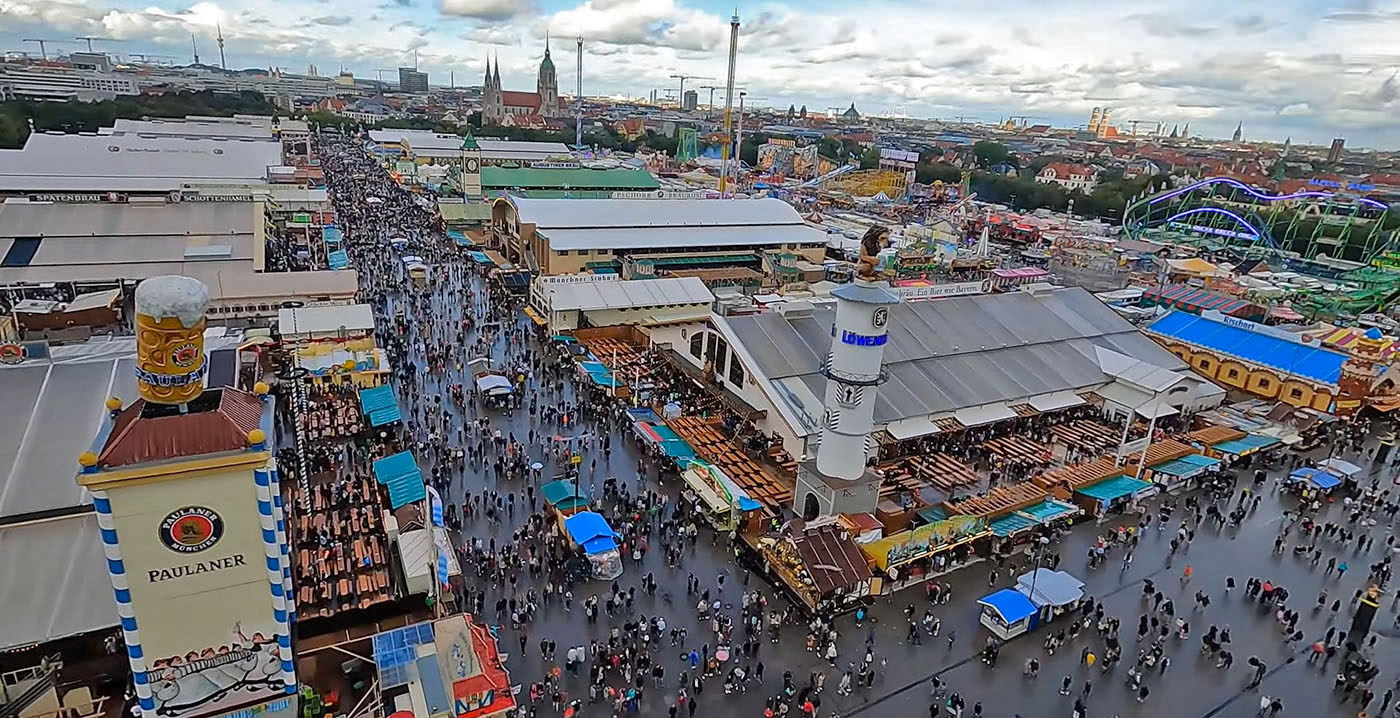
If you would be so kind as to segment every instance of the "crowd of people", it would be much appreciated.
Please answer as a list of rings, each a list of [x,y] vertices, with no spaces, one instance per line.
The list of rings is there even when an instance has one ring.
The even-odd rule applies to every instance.
[[[522,300],[447,238],[431,194],[409,192],[390,179],[353,137],[322,133],[316,143],[348,250],[361,281],[360,300],[372,305],[404,415],[402,444],[412,450],[445,503],[462,572],[447,600],[489,624],[512,653],[512,679],[523,684],[519,715],[696,715],[704,692],[730,696],[762,691],[764,716],[835,714],[831,707],[852,694],[869,695],[888,670],[887,642],[957,644],[957,631],[943,628],[952,583],[929,582],[925,606],[907,606],[906,623],[884,638],[862,608],[854,617],[802,617],[789,601],[730,559],[717,567],[711,556],[735,557],[734,536],[712,531],[685,501],[677,501],[656,478],[670,467],[634,445],[622,453],[617,443],[631,441],[624,407],[606,394],[577,388],[569,353],[534,331],[520,313]],[[1043,655],[1024,662],[1026,680],[1034,679],[1051,656],[1079,653],[1081,670],[1056,681],[1076,718],[1088,717],[1096,682],[1125,663],[1122,678],[1138,702],[1146,703],[1169,670],[1176,647],[1198,632],[1202,653],[1221,671],[1234,667],[1231,626],[1211,616],[1236,587],[1235,576],[1208,586],[1186,565],[1171,579],[1145,580],[1134,636],[1118,632],[1132,617],[1090,597],[1065,619],[1044,629]],[[1354,605],[1347,557],[1365,555],[1371,579],[1383,585],[1390,579],[1389,521],[1395,514],[1396,496],[1376,486],[1348,504],[1343,516],[1328,515],[1329,504],[1302,506],[1278,526],[1282,542],[1310,547],[1298,560],[1336,559],[1323,579],[1337,585],[1316,610],[1270,580],[1240,573],[1241,595],[1274,613],[1282,642],[1370,660],[1375,640],[1349,640],[1333,601]],[[1091,563],[1121,556],[1125,572],[1149,531],[1171,531],[1165,562],[1185,563],[1199,532],[1231,532],[1259,510],[1259,486],[1237,487],[1232,479],[1198,497],[1167,500],[1158,513],[1142,511],[1089,555]],[[590,579],[591,567],[541,496],[538,485],[555,478],[569,479],[615,532],[625,574],[609,583]],[[932,679],[929,715],[984,715],[973,682],[955,691],[943,677]],[[1039,467],[1007,464],[980,447],[989,436],[967,434],[931,447],[1010,475],[1030,474]],[[804,633],[812,671],[765,668],[765,645]],[[510,383],[512,401],[499,409],[487,408],[470,372],[481,359]],[[563,639],[544,627],[579,614],[587,628],[587,640]],[[1378,705],[1370,682],[1357,681],[1346,694],[1365,711]],[[1247,679],[1256,687],[1270,671],[1264,656],[1249,657]],[[973,642],[989,671],[995,670],[1001,644]],[[430,268],[422,282],[409,278],[403,256],[417,257]],[[1048,425],[1028,424],[1024,434],[1049,445]],[[989,578],[994,585],[1016,576],[1015,568]],[[851,630],[864,633],[864,646],[851,646]],[[702,537],[726,551],[701,551]],[[1331,630],[1309,632],[1323,618]]]

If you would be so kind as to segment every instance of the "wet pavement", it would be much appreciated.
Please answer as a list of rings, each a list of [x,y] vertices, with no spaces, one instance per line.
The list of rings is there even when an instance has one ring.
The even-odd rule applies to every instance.
[[[1060,567],[1086,581],[1086,594],[1104,603],[1107,614],[1121,619],[1124,660],[1107,673],[1079,662],[1085,645],[1102,654],[1103,640],[1091,630],[1049,656],[1042,646],[1044,630],[1007,642],[994,670],[976,656],[989,634],[978,626],[978,598],[988,593],[988,562],[939,578],[953,585],[952,601],[933,610],[942,622],[942,633],[918,646],[906,644],[905,605],[913,604],[920,616],[928,605],[921,590],[915,588],[876,603],[862,627],[849,615],[836,620],[841,635],[836,669],[806,650],[804,626],[784,626],[779,644],[762,640],[756,660],[764,665],[764,683],[750,682],[744,694],[724,695],[721,677],[711,678],[695,699],[697,715],[764,716],[765,700],[779,691],[786,670],[800,688],[816,670],[827,673],[818,716],[928,716],[930,678],[937,676],[966,699],[968,717],[980,701],[985,717],[1068,717],[1087,680],[1093,688],[1085,702],[1088,716],[1254,716],[1261,694],[1282,698],[1287,716],[1355,718],[1360,706],[1340,703],[1332,685],[1341,657],[1325,665],[1309,664],[1303,651],[1332,624],[1343,630],[1349,625],[1353,593],[1366,585],[1366,565],[1381,559],[1391,527],[1384,522],[1371,530],[1379,540],[1369,553],[1320,541],[1327,554],[1353,566],[1340,580],[1290,553],[1272,553],[1283,509],[1296,507],[1296,499],[1274,492],[1269,481],[1260,506],[1238,528],[1216,529],[1209,521],[1184,550],[1169,558],[1169,542],[1183,513],[1178,509],[1168,531],[1148,529],[1128,569],[1121,570],[1121,548],[1101,567],[1088,570],[1085,557],[1099,527],[1083,524],[1048,550],[1062,556]],[[709,622],[696,619],[696,598],[685,593],[689,574],[714,591],[719,574],[726,576],[722,598],[737,623],[741,590],[761,591],[771,603],[786,601],[779,590],[735,565],[724,538],[703,529],[696,545],[685,549],[683,565],[668,569],[659,550],[649,551],[639,564],[626,557],[620,587],[638,586],[635,615],[664,617],[669,627],[687,628],[685,645],[671,646],[666,638],[654,658],[667,668],[664,691],[649,685],[639,715],[663,716],[674,700],[684,652],[707,643],[714,648]],[[521,632],[502,626],[499,638],[513,682],[529,686],[551,668],[540,656],[540,639],[557,643],[560,663],[567,648],[605,639],[610,627],[622,624],[623,615],[588,625],[578,605],[591,593],[602,599],[610,585],[596,581],[575,587],[571,613],[557,601],[544,604],[535,622]],[[1142,704],[1124,682],[1136,651],[1137,618],[1152,607],[1142,596],[1143,581],[1151,579],[1191,623],[1188,639],[1168,638],[1169,669],[1145,680],[1152,693]],[[597,452],[585,453],[584,485],[612,476],[638,489],[644,484],[676,496],[679,482],[660,483],[629,430],[611,429],[613,452],[608,462]],[[1301,610],[1305,641],[1286,646],[1273,613],[1242,595],[1249,577],[1265,578],[1290,589],[1289,605]],[[1373,685],[1380,695],[1395,683],[1400,654],[1391,628],[1395,606],[1387,594],[1374,626],[1384,632],[1374,651],[1381,673]],[[448,502],[460,504],[466,492],[523,492],[528,479],[504,480],[486,468],[452,474]],[[876,684],[847,696],[836,695],[841,668],[860,659],[869,644],[879,668]],[[1229,670],[1216,670],[1214,660],[1202,655],[1200,637],[1211,624],[1231,629],[1235,662]],[[461,538],[506,541],[527,516],[523,508],[495,526],[479,514],[465,521]],[[525,437],[533,426],[527,410],[511,415],[469,406],[466,419],[485,411],[493,428]],[[452,323],[485,305],[469,306],[439,287],[433,301],[438,321]],[[451,368],[443,378],[429,380],[420,396],[429,397],[471,380]],[[1270,666],[1259,689],[1245,690],[1252,654]],[[1344,603],[1339,614],[1311,610],[1320,589]],[[570,698],[587,699],[587,677],[564,675]],[[497,357],[521,350],[520,345],[503,336],[490,347]],[[654,598],[640,590],[639,579],[654,572],[661,589]],[[533,449],[547,479],[560,468],[553,458]],[[1038,679],[1023,677],[1022,666],[1033,655],[1042,664]],[[584,703],[582,716],[611,716],[611,706]],[[1191,609],[1196,590],[1207,591],[1212,601],[1206,610]],[[507,588],[485,585],[487,611]],[[1332,506],[1321,519],[1345,522],[1340,506]],[[1071,696],[1058,694],[1064,676],[1072,677]],[[543,587],[524,573],[519,590]],[[587,431],[549,426],[549,433],[568,435]],[[545,700],[537,706],[539,716],[557,715]],[[524,329],[526,319],[515,311],[509,320]],[[454,410],[450,438],[464,418]],[[1226,594],[1226,577],[1233,577],[1239,588]],[[405,405],[405,416],[421,416],[420,408]],[[1187,565],[1193,570],[1189,583],[1180,579]],[[1370,705],[1372,717],[1382,701],[1379,695]],[[1004,570],[997,588],[1011,585]],[[1382,483],[1390,486],[1391,472],[1382,471]],[[400,267],[386,270],[404,282]],[[586,462],[598,458],[596,475]],[[575,400],[570,387],[561,401]]]

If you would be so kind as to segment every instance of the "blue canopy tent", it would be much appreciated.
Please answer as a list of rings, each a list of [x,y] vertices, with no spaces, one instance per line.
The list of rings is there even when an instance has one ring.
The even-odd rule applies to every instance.
[[[1325,491],[1334,488],[1343,482],[1340,478],[1324,470],[1313,468],[1302,468],[1294,471],[1290,474],[1289,479],[1296,482],[1305,481],[1311,484],[1318,489]]]
[[[468,252],[468,256],[474,261],[480,264],[492,264],[491,260],[484,252],[473,250]]]
[[[377,481],[389,488],[391,508],[395,510],[407,504],[424,500],[427,494],[420,470],[411,452],[405,451],[376,460],[372,465]]]
[[[349,260],[348,255],[344,249],[337,249],[328,253],[327,258],[330,269],[335,270],[346,269],[349,265]]]
[[[401,412],[391,386],[386,385],[359,390],[359,398],[362,411],[369,419],[371,426],[376,427],[385,425],[401,420]]]
[[[565,527],[573,541],[583,547],[586,554],[594,554],[617,549],[616,535],[602,515],[589,511],[584,511],[571,516],[565,520]]]
[[[459,246],[469,247],[476,246],[473,240],[462,232],[448,229],[447,236]]]

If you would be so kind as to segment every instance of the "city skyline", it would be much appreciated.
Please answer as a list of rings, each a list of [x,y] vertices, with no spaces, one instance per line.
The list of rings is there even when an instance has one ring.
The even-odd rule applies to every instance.
[[[1116,125],[1140,119],[1142,127],[1191,123],[1193,134],[1225,140],[1241,122],[1245,139],[1327,145],[1333,137],[1346,137],[1349,147],[1400,148],[1400,129],[1388,119],[1400,110],[1400,57],[1389,40],[1400,27],[1400,0],[1325,0],[1300,9],[1259,2],[1234,3],[1226,13],[1202,0],[1184,0],[1153,12],[1110,10],[1079,0],[1012,2],[971,16],[956,5],[839,4],[821,1],[806,4],[774,3],[738,7],[742,25],[737,80],[755,104],[784,108],[791,103],[815,111],[854,103],[861,112],[947,119],[961,116],[989,122],[1015,115],[1062,127],[1086,124],[1091,107],[1111,106]],[[206,64],[217,57],[216,27],[223,30],[230,69],[277,66],[301,74],[311,65],[332,76],[340,66],[363,78],[397,78],[397,68],[418,62],[434,86],[479,84],[488,54],[499,58],[505,89],[532,89],[548,31],[554,35],[555,55],[571,57],[560,65],[560,87],[573,89],[573,36],[585,37],[585,93],[636,97],[677,88],[673,72],[696,76],[686,87],[722,83],[730,4],[660,0],[381,0],[356,10],[320,0],[228,0],[181,5],[164,0],[0,0],[0,50],[37,52],[27,38],[66,40],[48,48],[49,53],[87,49],[76,35],[103,36],[94,46],[109,53],[166,55],[179,64],[191,62],[191,33]]]

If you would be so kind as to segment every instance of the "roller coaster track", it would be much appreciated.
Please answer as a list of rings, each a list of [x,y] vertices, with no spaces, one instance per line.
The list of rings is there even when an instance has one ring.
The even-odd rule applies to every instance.
[[[1400,231],[1394,232],[1382,245],[1380,236],[1384,215],[1390,208],[1385,203],[1366,197],[1341,196],[1326,190],[1309,190],[1288,194],[1272,195],[1228,177],[1212,177],[1181,187],[1140,198],[1125,207],[1123,217],[1124,231],[1128,237],[1142,238],[1144,231],[1172,223],[1180,223],[1188,217],[1204,218],[1206,225],[1193,223],[1183,229],[1247,242],[1249,251],[1264,246],[1266,254],[1277,255],[1283,251],[1271,230],[1276,212],[1270,212],[1270,220],[1265,220],[1252,209],[1231,210],[1210,205],[1215,188],[1222,185],[1231,188],[1231,196],[1238,192],[1265,203],[1295,200],[1323,202],[1330,206],[1333,201],[1339,199],[1355,202],[1352,217],[1362,206],[1382,212],[1381,218],[1376,219],[1363,251],[1367,260],[1395,245]],[[1317,247],[1317,235],[1322,227],[1320,222],[1306,248],[1310,257]],[[1336,240],[1339,245],[1345,245],[1350,228],[1349,224]],[[1292,232],[1301,215],[1295,213],[1286,232]]]

